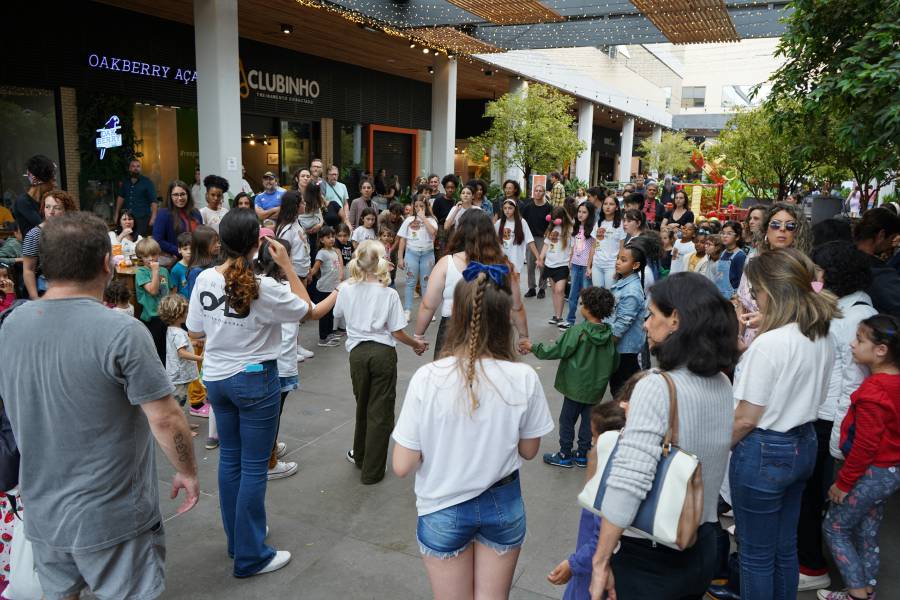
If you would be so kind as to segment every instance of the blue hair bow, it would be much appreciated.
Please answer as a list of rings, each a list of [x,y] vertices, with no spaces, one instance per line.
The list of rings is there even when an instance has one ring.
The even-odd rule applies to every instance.
[[[472,260],[461,274],[466,282],[473,281],[480,273],[484,272],[497,286],[503,286],[506,278],[509,273],[509,269],[506,265],[496,264],[486,265]]]

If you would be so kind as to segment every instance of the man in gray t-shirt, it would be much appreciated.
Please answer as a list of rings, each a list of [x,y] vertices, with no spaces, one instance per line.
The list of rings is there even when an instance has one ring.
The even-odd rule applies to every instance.
[[[188,496],[179,511],[189,510],[197,501],[199,488],[189,426],[172,394],[173,387],[159,361],[149,332],[139,320],[105,307],[100,300],[111,274],[109,263],[110,243],[102,220],[84,213],[73,213],[47,223],[42,232],[41,260],[50,287],[43,299],[16,307],[3,323],[0,347],[5,372],[16,375],[0,378],[0,391],[21,453],[20,490],[27,513],[25,535],[33,544],[35,564],[46,599],[73,598],[87,585],[98,597],[121,598],[127,597],[156,598],[164,589],[164,542],[159,505],[154,437],[176,470],[173,489],[184,488]]]

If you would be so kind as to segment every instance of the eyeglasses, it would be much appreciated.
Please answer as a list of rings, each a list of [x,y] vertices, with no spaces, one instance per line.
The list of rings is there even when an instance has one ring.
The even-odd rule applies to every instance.
[[[786,230],[790,232],[794,232],[797,229],[798,225],[796,221],[792,221],[784,222],[777,220],[771,220],[769,224],[769,230]]]

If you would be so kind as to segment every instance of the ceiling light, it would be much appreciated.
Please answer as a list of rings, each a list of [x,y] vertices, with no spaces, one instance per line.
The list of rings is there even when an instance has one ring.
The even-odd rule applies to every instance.
[[[414,42],[410,42],[409,47],[410,48],[412,49],[416,47],[416,44]]]
[[[249,145],[255,145],[255,139],[251,138],[249,142]]]
[[[427,68],[429,73],[432,74],[434,73],[434,70],[433,66],[428,66]]]
[[[423,48],[422,51],[425,54],[429,54],[430,50],[429,48]]]
[[[280,24],[280,29],[283,34],[288,35],[292,33],[293,31],[293,26],[288,24]]]

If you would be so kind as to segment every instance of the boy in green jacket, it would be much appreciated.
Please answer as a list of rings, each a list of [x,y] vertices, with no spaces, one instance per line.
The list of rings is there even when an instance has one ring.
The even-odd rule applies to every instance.
[[[544,454],[543,461],[550,465],[566,468],[587,467],[587,454],[591,447],[591,410],[602,398],[610,376],[618,368],[618,357],[610,326],[601,321],[611,315],[614,305],[614,297],[610,291],[602,287],[591,287],[581,290],[580,297],[582,303],[581,312],[586,321],[567,329],[556,342],[545,347],[542,343],[532,346],[527,341],[524,348],[540,359],[560,359],[554,385],[555,389],[565,395],[559,421],[560,425],[560,451]],[[576,421],[580,420],[577,451],[573,454],[574,432]]]

